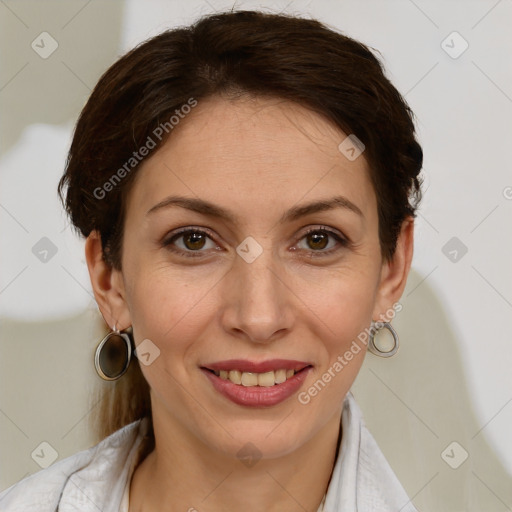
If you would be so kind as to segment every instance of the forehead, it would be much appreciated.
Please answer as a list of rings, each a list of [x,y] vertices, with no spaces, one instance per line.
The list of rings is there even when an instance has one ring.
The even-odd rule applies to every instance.
[[[163,146],[144,161],[139,170],[129,198],[129,207],[149,209],[169,195],[184,195],[203,199],[223,205],[232,210],[254,215],[256,206],[260,216],[271,211],[281,213],[286,206],[341,194],[357,205],[363,212],[365,218],[372,216],[377,205],[364,154],[351,161],[337,148],[348,136],[324,117],[300,105],[280,99],[246,97],[230,101],[214,97],[203,100],[187,115],[182,117]]]

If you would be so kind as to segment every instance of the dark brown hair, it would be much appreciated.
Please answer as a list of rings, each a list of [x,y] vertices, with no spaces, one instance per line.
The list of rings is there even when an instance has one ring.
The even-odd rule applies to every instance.
[[[416,139],[412,112],[402,96],[386,77],[382,65],[368,47],[315,20],[253,11],[235,11],[205,16],[189,27],[168,30],[142,43],[115,62],[101,77],[79,117],[66,163],[66,170],[59,183],[59,195],[67,187],[64,205],[75,228],[86,238],[93,229],[100,232],[105,261],[116,268],[121,269],[121,252],[126,199],[138,167],[134,154],[152,138],[151,154],[161,146],[172,132],[169,121],[187,105],[215,95],[233,98],[243,94],[279,98],[298,103],[320,114],[348,134],[354,134],[363,144],[377,198],[381,252],[385,261],[392,258],[402,223],[409,216],[414,216],[421,197],[422,150]],[[130,372],[114,385],[114,394],[108,409],[115,404],[116,410],[100,426],[100,435],[106,435],[133,420],[150,414],[149,391],[137,365],[132,365]],[[161,125],[170,128],[162,132]]]

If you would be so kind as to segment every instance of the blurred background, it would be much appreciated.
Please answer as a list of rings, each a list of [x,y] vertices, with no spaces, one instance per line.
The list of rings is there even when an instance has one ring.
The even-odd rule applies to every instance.
[[[72,231],[59,203],[56,191],[77,117],[99,77],[118,57],[138,43],[170,27],[188,24],[203,14],[230,9],[258,9],[314,17],[376,49],[389,77],[415,112],[420,142],[424,151],[424,199],[416,221],[414,258],[401,310],[392,322],[402,341],[399,353],[388,361],[369,354],[352,390],[362,409],[369,428],[416,507],[422,511],[476,511],[497,512],[512,510],[512,345],[509,326],[512,322],[512,171],[508,156],[512,126],[512,0],[376,0],[309,0],[261,2],[209,0],[177,1],[137,0],[81,1],[0,0],[0,490],[54,462],[95,444],[88,425],[98,405],[94,393],[100,381],[93,368],[93,351],[106,330],[91,291],[82,242]]]

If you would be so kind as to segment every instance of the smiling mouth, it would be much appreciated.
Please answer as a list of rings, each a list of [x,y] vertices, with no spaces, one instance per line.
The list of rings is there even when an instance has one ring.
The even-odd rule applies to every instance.
[[[234,384],[235,384],[247,387],[253,387],[257,386],[264,387],[270,387],[281,384],[292,378],[295,375],[311,367],[311,365],[308,365],[298,370],[288,369],[280,369],[261,373],[249,372],[243,372],[239,370],[211,370],[213,369],[203,367],[203,369],[208,371],[214,374],[222,380],[228,380]]]

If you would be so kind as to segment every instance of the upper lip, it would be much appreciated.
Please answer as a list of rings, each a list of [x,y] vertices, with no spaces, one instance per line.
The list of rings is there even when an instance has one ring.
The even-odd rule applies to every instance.
[[[308,366],[311,366],[311,363],[301,361],[284,359],[274,359],[258,362],[241,359],[232,359],[230,360],[220,361],[203,365],[202,367],[208,369],[217,371],[224,370],[228,371],[233,370],[237,370],[242,372],[263,373],[282,369],[299,371]]]

